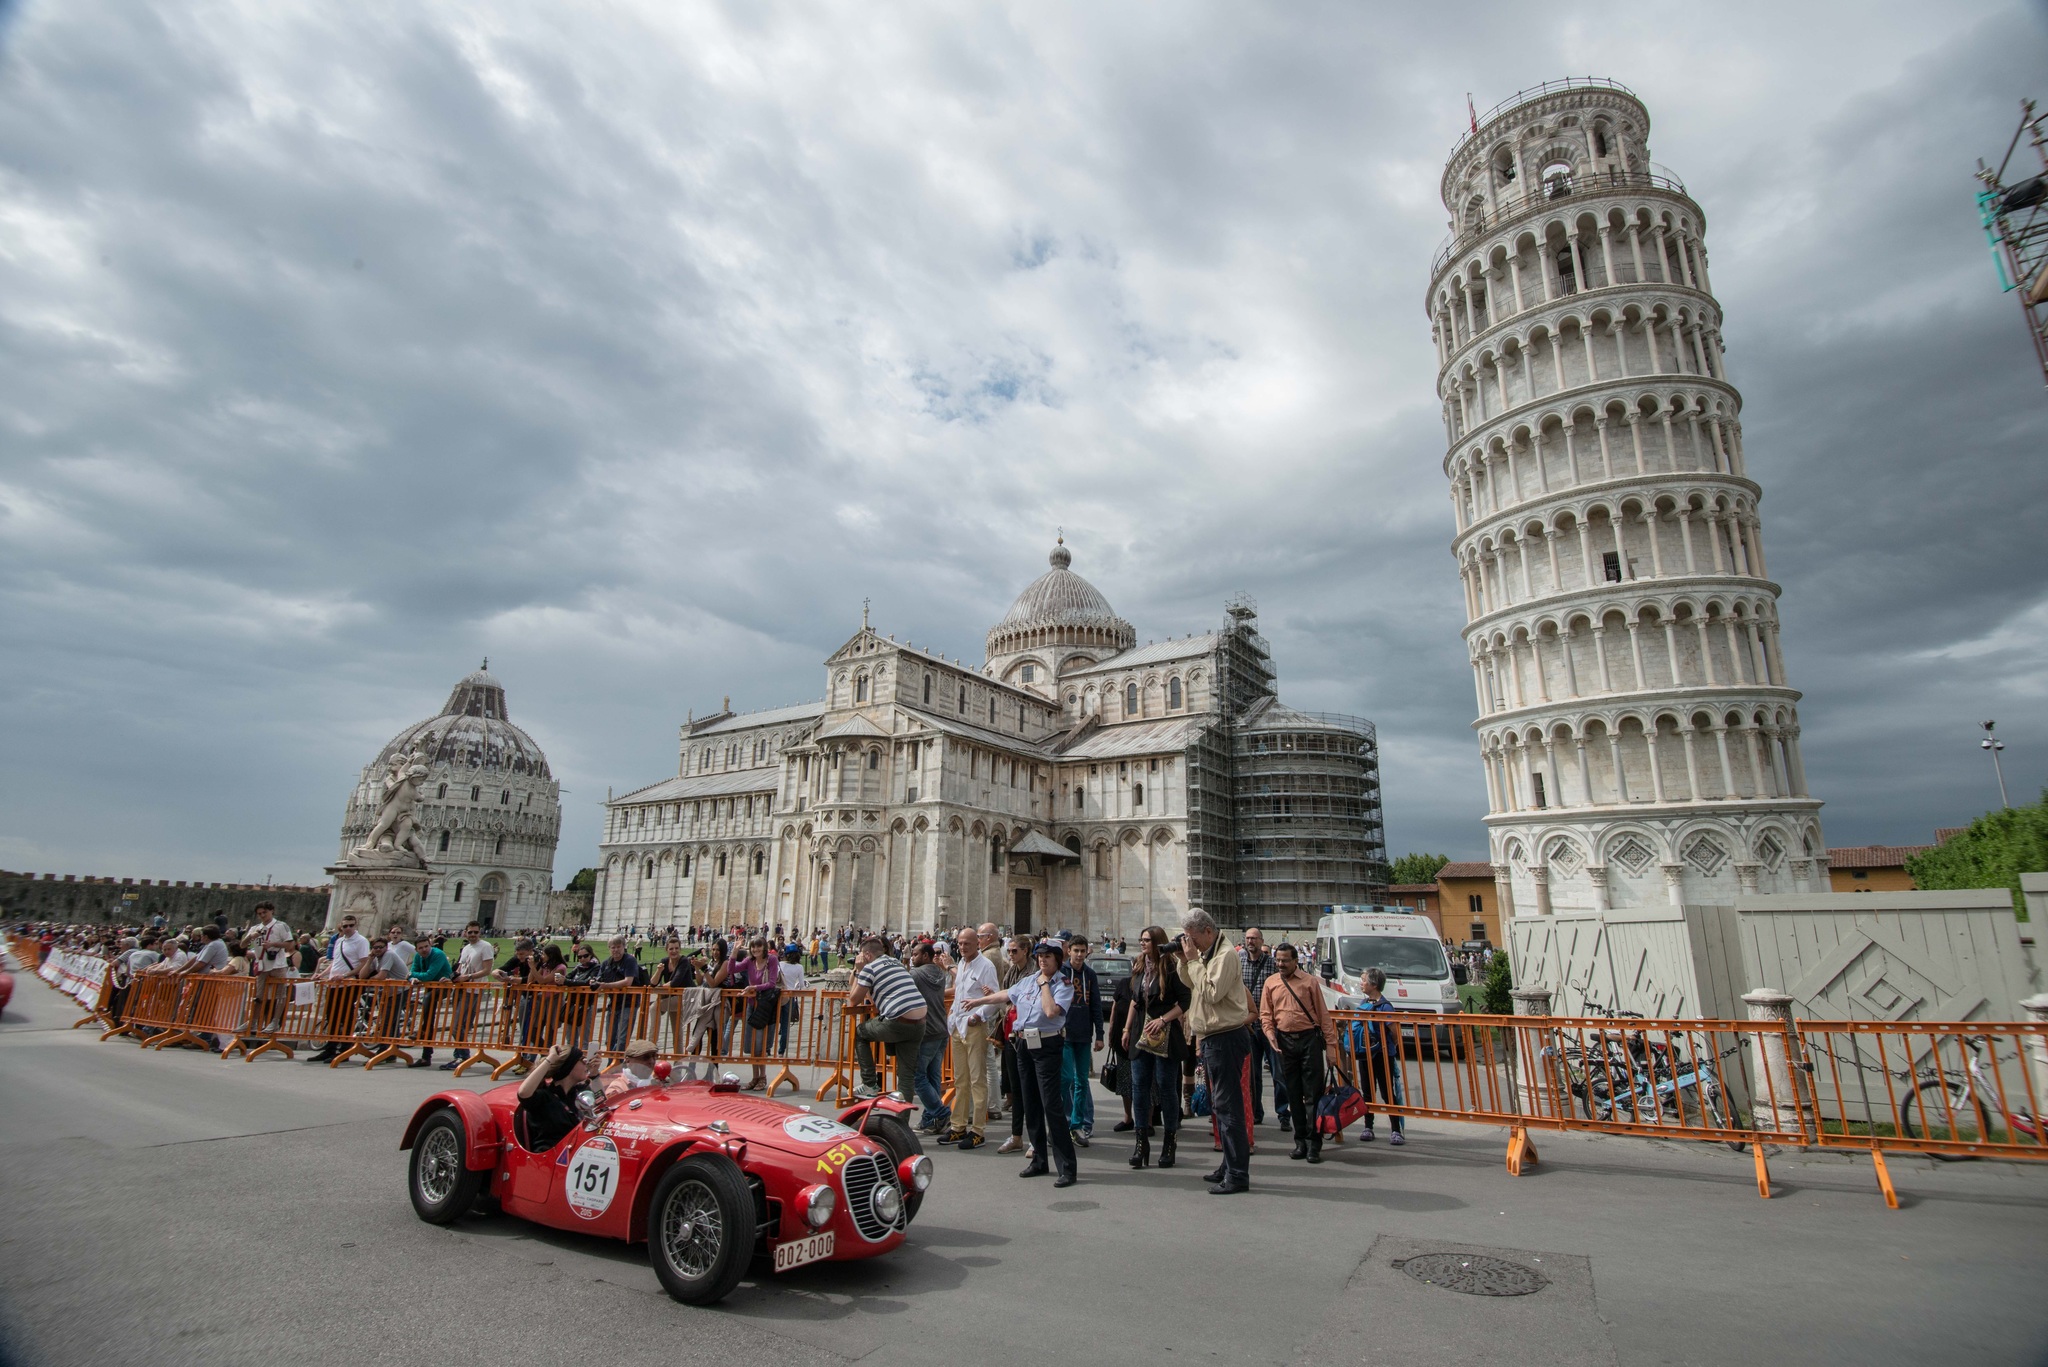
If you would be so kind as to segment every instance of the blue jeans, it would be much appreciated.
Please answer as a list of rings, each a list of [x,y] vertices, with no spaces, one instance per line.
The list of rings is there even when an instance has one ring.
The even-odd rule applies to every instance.
[[[951,1117],[943,1099],[941,1063],[947,1044],[947,1036],[924,1039],[919,1049],[915,1069],[915,1081],[916,1093],[924,1108],[920,1123],[926,1126],[945,1123]]]
[[[1178,1061],[1139,1050],[1131,1054],[1128,1061],[1132,1080],[1132,1113],[1138,1135],[1142,1137],[1152,1134],[1151,1114],[1155,1101],[1161,1111],[1163,1131],[1174,1135],[1180,1126],[1182,1065]]]
[[[1092,1130],[1095,1118],[1092,1091],[1091,1047],[1089,1041],[1066,1038],[1063,1042],[1061,1081],[1068,1098],[1068,1116],[1070,1128],[1077,1130]]]

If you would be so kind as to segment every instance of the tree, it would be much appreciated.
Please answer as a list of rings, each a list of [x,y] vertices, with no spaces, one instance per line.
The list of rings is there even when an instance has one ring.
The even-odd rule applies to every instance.
[[[1393,884],[1427,884],[1435,881],[1438,871],[1450,861],[1447,855],[1421,853],[1409,853],[1401,856],[1392,862],[1390,878]]]
[[[576,893],[594,893],[597,871],[594,867],[586,867],[578,871],[566,886],[565,891]]]
[[[2012,889],[2016,914],[2023,920],[2027,915],[2018,877],[2021,873],[2048,871],[2048,790],[2044,790],[2041,800],[2031,805],[1985,814],[1961,834],[1940,845],[1907,859],[1906,867],[1920,889],[1943,889],[2003,887]]]
[[[1509,954],[1505,948],[1495,950],[1488,963],[1483,984],[1484,994],[1484,1011],[1490,1014],[1513,1014],[1513,1000],[1510,993],[1513,983]]]

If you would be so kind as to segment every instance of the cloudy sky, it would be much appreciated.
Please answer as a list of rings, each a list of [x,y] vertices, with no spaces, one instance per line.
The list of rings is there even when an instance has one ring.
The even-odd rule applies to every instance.
[[[0,3],[0,868],[145,877],[319,881],[356,771],[486,653],[567,789],[558,878],[593,860],[603,796],[669,774],[685,712],[806,699],[870,596],[880,628],[968,659],[1064,526],[1076,564],[1148,638],[1210,629],[1233,590],[1256,596],[1290,702],[1373,717],[1382,735],[1390,846],[1480,856],[1482,803],[1423,290],[1445,223],[1436,180],[1467,115],[1544,78],[1594,71],[1629,83],[1651,106],[1653,152],[1702,202],[1782,610],[1808,770],[1832,844],[1922,841],[1997,800],[1975,725],[1997,717],[2016,798],[2048,783],[2048,401],[2012,299],[2000,295],[1971,204],[1975,158],[2002,152],[2023,95],[2048,96],[2048,5],[1951,2],[1597,6],[1183,3],[959,5],[264,3]]]

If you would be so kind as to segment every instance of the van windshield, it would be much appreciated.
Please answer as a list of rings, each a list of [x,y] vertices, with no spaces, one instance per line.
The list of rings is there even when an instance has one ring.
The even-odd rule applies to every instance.
[[[1340,937],[1338,942],[1341,968],[1347,976],[1359,975],[1369,968],[1378,967],[1389,977],[1437,979],[1448,976],[1448,966],[1439,942],[1429,938],[1396,936],[1359,935]]]

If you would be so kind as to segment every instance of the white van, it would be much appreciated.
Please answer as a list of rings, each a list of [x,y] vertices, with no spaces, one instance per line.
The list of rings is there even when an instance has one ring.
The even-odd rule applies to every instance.
[[[1461,1013],[1462,1007],[1449,963],[1433,923],[1425,916],[1410,909],[1388,906],[1330,906],[1317,923],[1318,966],[1334,966],[1335,978],[1325,978],[1347,997],[1363,997],[1362,979],[1367,969],[1378,967],[1387,976],[1383,994],[1398,1011],[1446,1016]]]

